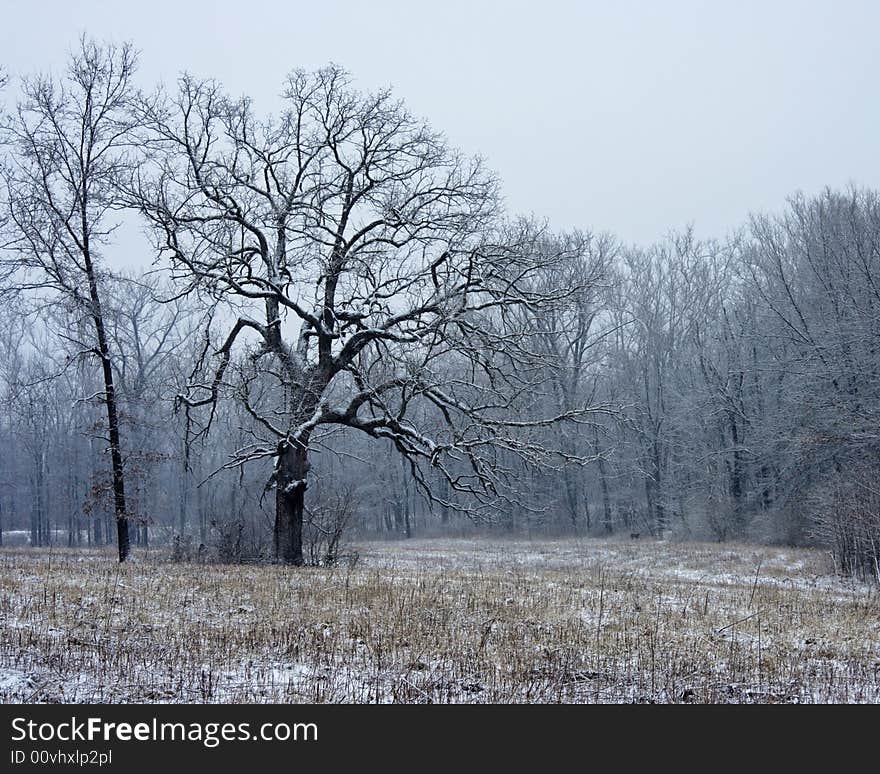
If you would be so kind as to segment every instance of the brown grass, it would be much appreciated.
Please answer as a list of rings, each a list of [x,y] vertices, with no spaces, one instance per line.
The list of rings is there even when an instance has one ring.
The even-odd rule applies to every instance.
[[[154,553],[120,568],[107,553],[7,549],[0,552],[0,699],[6,701],[193,702],[873,702],[880,700],[880,604],[874,590],[828,576],[828,563],[820,552],[733,546],[575,540],[537,542],[440,540],[363,544],[357,567],[332,569],[170,564]]]

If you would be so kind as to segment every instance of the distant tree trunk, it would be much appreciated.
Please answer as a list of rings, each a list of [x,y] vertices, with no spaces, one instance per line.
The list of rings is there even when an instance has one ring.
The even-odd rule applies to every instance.
[[[67,506],[68,518],[67,522],[68,540],[68,548],[79,544],[79,536],[77,516],[75,509],[77,485],[76,478],[70,467],[68,470],[68,499]]]
[[[43,545],[52,546],[52,538],[51,515],[49,507],[49,498],[44,475],[43,483],[41,487],[41,511],[44,519],[43,530],[44,540]],[[56,501],[53,499],[53,507]]]
[[[396,494],[394,502],[394,524],[395,530],[398,534],[402,534],[404,531],[404,520],[403,522],[404,507],[401,502],[399,494]]]
[[[570,522],[576,534],[579,528],[578,519],[578,499],[575,484],[572,478],[571,470],[567,468],[562,472],[566,505]]]
[[[398,534],[403,534],[408,540],[412,535],[412,527],[410,517],[410,494],[409,477],[407,469],[407,461],[404,457],[400,457],[402,473],[400,481],[393,483],[396,489],[393,502],[394,506],[394,515],[395,529]]]
[[[178,533],[182,538],[186,533],[187,526],[188,488],[185,473],[180,483],[179,511],[178,516]]]
[[[185,448],[179,488],[179,502],[178,525],[178,532],[181,537],[185,536],[187,530],[189,486],[189,472],[188,453]]]
[[[196,490],[197,494],[197,500],[199,531],[199,536],[200,544],[205,545],[207,540],[207,522],[208,522],[204,491],[201,487]]]
[[[613,531],[613,518],[608,484],[607,483],[607,471],[603,454],[599,444],[598,430],[594,430],[594,452],[597,456],[600,487],[602,495],[603,509],[603,523],[606,533],[611,534]]]
[[[402,470],[403,491],[402,498],[403,523],[405,537],[409,540],[412,536],[412,523],[411,519],[412,509],[412,496],[409,473],[407,469],[407,460],[402,455],[400,458]]]
[[[761,506],[763,510],[768,510],[773,506],[774,500],[774,492],[773,492],[775,477],[775,471],[768,465],[761,466]]]
[[[100,512],[101,500],[97,495],[100,477],[94,435],[90,434],[88,439],[90,468],[86,483],[86,496],[83,502],[87,507],[86,517],[88,528],[88,544],[98,546],[102,544],[102,516]]]
[[[36,503],[35,501],[31,508],[30,515],[30,546],[39,546],[40,542],[38,514]]]
[[[659,446],[659,442],[655,441],[652,446],[650,462],[651,469],[649,475],[645,477],[645,485],[648,508],[653,530],[658,537],[662,537],[667,527],[667,521],[665,509],[662,499],[662,477],[661,454]]]
[[[31,513],[31,544],[37,546],[43,546],[45,542],[44,501],[44,462],[41,453],[37,458],[34,475],[34,504]]]
[[[418,494],[415,487],[408,484],[408,491],[410,495],[408,502],[409,502],[408,511],[408,522],[410,526],[410,537],[415,532],[418,526],[418,518],[419,514],[417,501],[418,499]]]
[[[733,446],[733,462],[730,485],[730,492],[733,502],[735,522],[738,528],[742,528],[743,512],[742,502],[743,488],[743,474],[744,476],[742,453],[740,446],[739,429],[735,417],[731,415],[730,418],[731,438]]]
[[[274,538],[276,559],[281,563],[299,566],[303,565],[302,536],[304,497],[307,486],[306,480],[309,469],[307,439],[301,439],[299,443],[281,442],[275,475],[276,479],[276,508]]]

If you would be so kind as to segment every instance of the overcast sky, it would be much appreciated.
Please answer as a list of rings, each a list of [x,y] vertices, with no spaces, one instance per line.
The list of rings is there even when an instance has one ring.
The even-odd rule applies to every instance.
[[[409,106],[466,151],[482,154],[502,178],[509,211],[544,216],[557,228],[578,227],[612,231],[628,242],[647,242],[692,222],[700,236],[723,236],[754,210],[778,209],[795,189],[813,193],[825,185],[880,185],[880,2],[615,2],[446,0],[442,2],[250,0],[195,2],[190,0],[2,2],[0,61],[13,75],[40,69],[59,70],[80,32],[116,42],[131,40],[141,51],[141,82],[172,81],[180,70],[218,78],[234,93],[249,93],[263,110],[274,111],[285,73],[297,67],[315,68],[332,61],[345,66],[364,90],[391,84]]]

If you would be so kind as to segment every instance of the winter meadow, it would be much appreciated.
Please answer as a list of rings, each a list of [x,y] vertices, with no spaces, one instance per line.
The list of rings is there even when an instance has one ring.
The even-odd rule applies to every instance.
[[[880,193],[861,184],[796,192],[711,238],[671,222],[664,238],[639,245],[595,225],[569,229],[509,207],[502,178],[487,160],[460,150],[395,89],[373,88],[338,64],[274,73],[278,101],[271,109],[211,78],[186,74],[157,86],[142,75],[135,46],[82,36],[59,67],[31,72],[0,71],[0,657],[0,700],[7,702],[207,703],[298,702],[415,703],[805,703],[880,702]]]

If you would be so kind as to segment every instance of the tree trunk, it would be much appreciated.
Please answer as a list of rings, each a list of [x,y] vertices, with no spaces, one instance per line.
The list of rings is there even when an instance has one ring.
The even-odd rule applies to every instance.
[[[773,469],[768,465],[761,466],[761,506],[764,511],[768,510],[773,506],[774,500],[774,485],[775,475]]]
[[[304,503],[304,496],[307,485],[306,479],[309,470],[307,441],[294,444],[283,442],[280,447],[276,471],[276,510],[274,530],[275,555],[278,562],[285,564],[299,566],[303,565],[302,534]]]
[[[40,546],[39,523],[39,514],[36,503],[36,494],[35,497],[34,504],[32,504],[30,514],[30,546]]]
[[[117,406],[110,359],[106,352],[106,341],[103,345],[102,365],[105,388],[105,401],[107,410],[110,445],[114,502],[114,509],[117,527],[118,558],[120,562],[124,562],[129,556],[130,552],[129,529],[125,500],[123,464],[121,450]],[[100,325],[99,343],[103,338],[103,321]]]
[[[735,524],[738,530],[742,530],[744,517],[743,512],[743,483],[744,471],[742,451],[740,447],[739,431],[735,417],[730,415],[731,438],[733,446],[733,464],[730,485],[730,492],[733,503]]]
[[[603,450],[601,449],[599,439],[598,431],[594,426],[594,436],[593,440],[594,452],[597,458],[600,485],[602,497],[603,509],[603,523],[606,533],[611,534],[613,531],[613,520],[609,489],[607,481],[607,472]]]
[[[399,523],[406,538],[409,539],[412,537],[412,529],[410,511],[411,496],[410,477],[407,468],[407,460],[402,455],[400,458],[402,474],[401,483],[402,491],[398,493],[399,501]]]
[[[32,545],[42,546],[46,544],[44,504],[44,457],[42,452],[38,455],[34,479],[35,483],[34,499],[35,501],[33,515],[31,525]]]
[[[394,508],[394,520],[395,532],[398,534],[404,534],[404,513],[405,507],[403,503],[399,492],[395,493]]]
[[[563,482],[565,494],[565,500],[568,514],[574,533],[577,534],[579,526],[578,519],[579,515],[577,491],[570,469],[567,468],[563,470]]]
[[[611,534],[613,531],[613,517],[610,499],[609,488],[607,482],[604,461],[601,457],[599,463],[600,484],[602,496],[603,508],[603,522],[606,533]]]
[[[178,533],[182,537],[186,536],[187,529],[188,505],[188,496],[189,492],[188,481],[188,471],[185,466],[181,473],[179,493]]]
[[[650,475],[645,478],[646,494],[653,531],[656,536],[662,538],[667,527],[667,518],[663,500],[661,451],[657,439],[652,446]]]
[[[87,218],[86,197],[82,196],[81,211],[83,242],[82,246],[83,262],[88,282],[90,309],[96,333],[96,351],[101,363],[104,386],[104,401],[107,413],[112,475],[112,484],[117,532],[118,556],[120,562],[124,562],[130,553],[129,528],[126,507],[124,485],[124,472],[119,430],[118,410],[112,365],[95,269],[90,250],[89,229]]]
[[[179,534],[182,538],[186,535],[187,529],[189,502],[190,478],[192,474],[190,459],[190,446],[188,441],[189,435],[190,421],[187,415],[183,436],[182,439],[180,480],[179,489],[179,513],[178,517],[179,525]]]

